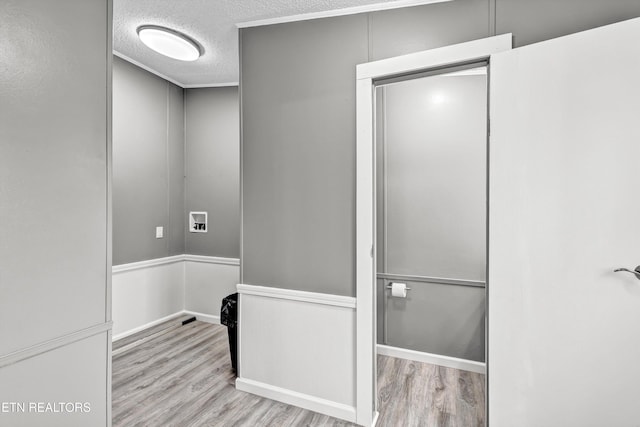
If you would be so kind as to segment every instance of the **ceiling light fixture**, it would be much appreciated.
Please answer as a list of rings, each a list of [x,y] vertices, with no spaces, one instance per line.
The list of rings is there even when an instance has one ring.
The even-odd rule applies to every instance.
[[[197,41],[182,33],[168,28],[154,25],[144,25],[137,28],[137,32],[140,39],[146,46],[161,54],[177,60],[186,61],[196,61],[204,52],[204,50]]]

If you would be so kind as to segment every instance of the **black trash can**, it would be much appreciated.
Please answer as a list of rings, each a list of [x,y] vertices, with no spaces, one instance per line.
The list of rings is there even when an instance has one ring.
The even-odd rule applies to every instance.
[[[237,361],[237,336],[238,302],[238,293],[234,293],[222,299],[221,314],[220,316],[221,320],[221,324],[227,326],[231,363],[233,371],[236,371]]]

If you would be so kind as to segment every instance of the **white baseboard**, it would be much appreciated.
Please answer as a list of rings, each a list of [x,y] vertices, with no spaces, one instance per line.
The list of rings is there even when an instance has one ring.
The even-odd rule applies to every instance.
[[[376,346],[378,354],[388,356],[432,364],[440,366],[458,369],[477,373],[486,374],[486,363],[468,360],[422,352],[379,344]]]
[[[198,321],[200,321],[213,324],[220,324],[220,316],[213,315],[202,313],[186,310],[183,312],[186,316],[187,315],[195,316]]]
[[[341,419],[351,422],[356,422],[356,411],[355,407],[349,406],[282,388],[259,382],[243,378],[236,378],[236,389],[242,391],[247,392],[292,405]]]
[[[167,316],[153,321],[121,333],[113,336],[112,341],[116,341],[142,331],[148,328],[150,328],[159,324],[175,318],[185,314],[185,311],[180,311]]]
[[[153,321],[135,328],[129,330],[112,337],[114,342],[120,339],[124,338],[172,319],[179,317],[183,315],[188,315],[196,317],[196,320],[212,324],[220,324],[220,316],[212,315],[185,310],[177,312],[165,317]]]

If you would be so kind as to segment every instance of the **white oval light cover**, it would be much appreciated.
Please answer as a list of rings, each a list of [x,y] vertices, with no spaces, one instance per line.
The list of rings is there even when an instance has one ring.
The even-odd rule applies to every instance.
[[[198,44],[186,35],[170,29],[156,26],[142,26],[137,29],[140,40],[147,46],[153,50],[161,54],[178,60],[187,61],[194,61],[198,59],[202,53]]]

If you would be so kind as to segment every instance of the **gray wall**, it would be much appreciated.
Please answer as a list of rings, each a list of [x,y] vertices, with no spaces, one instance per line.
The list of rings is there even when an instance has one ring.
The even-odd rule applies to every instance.
[[[113,81],[113,257],[115,265],[187,253],[200,255],[239,258],[239,106],[238,87],[183,89],[114,56]],[[188,211],[208,211],[208,233],[188,233]],[[164,226],[164,239],[155,239],[155,226]]]
[[[182,89],[119,58],[114,57],[113,80],[113,265],[163,257],[184,253],[184,114]],[[155,226],[164,226],[164,239],[155,239]]]
[[[386,225],[386,232],[378,235],[377,245],[387,250],[378,260],[378,272],[480,281],[485,281],[486,249],[486,229],[487,75],[482,74],[458,76],[434,76],[406,81],[377,88],[384,92],[384,104],[376,119],[384,124],[384,131],[378,135],[377,143],[384,146],[378,170],[385,180],[384,185],[378,186],[377,200],[384,203],[377,216],[377,222]]]
[[[377,218],[378,272],[480,281],[484,283],[486,259],[486,192],[487,74],[457,75],[431,76],[378,87],[376,97],[379,102],[377,109],[377,170],[379,181],[377,188]],[[406,282],[411,289],[405,298],[394,298],[384,288],[391,280],[378,280],[379,309],[378,314],[378,342],[408,349],[478,361],[484,361],[485,288],[436,283],[410,282],[406,278],[393,281]],[[387,319],[385,336],[383,326],[385,311]]]
[[[605,2],[594,0],[539,1],[515,0],[458,0],[451,2],[358,15],[251,28],[241,30],[241,73],[243,152],[243,206],[242,279],[245,283],[355,296],[354,264],[355,200],[355,64],[367,61],[489,36],[495,33],[513,32],[517,46],[640,15],[640,2],[633,0],[617,0]]]
[[[497,34],[514,33],[514,46],[521,46],[605,25],[640,16],[640,2],[636,0],[539,0],[535,1],[525,0],[496,0],[496,8],[495,23]]]
[[[386,58],[486,37],[490,35],[489,0],[456,0],[451,2],[439,3],[425,6],[405,8],[371,13],[369,17],[370,27],[370,60],[377,60]]]
[[[241,50],[243,122],[243,241],[242,267],[244,283],[347,295],[353,294],[354,281],[355,171],[355,64],[368,60],[367,15],[354,15],[332,19],[301,22],[242,30]]]
[[[226,88],[205,88],[185,90],[185,102],[186,172],[186,215],[191,211],[208,211],[208,233],[194,233],[186,232],[186,254],[239,258],[240,235],[239,184],[239,103],[237,86]]]
[[[387,319],[387,331],[385,344],[396,347],[469,360],[485,362],[485,289],[480,287],[470,287],[433,283],[405,282],[410,289],[407,298],[388,298],[386,303]],[[378,314],[378,343],[383,344],[383,305],[385,300],[382,296],[381,281],[378,281],[378,298],[381,298]]]
[[[489,31],[484,1],[471,0],[439,4],[433,14],[421,7],[403,11],[390,11],[246,29],[241,31],[241,70],[243,126],[243,241],[242,271],[244,283],[353,296],[355,291],[355,65],[376,58],[406,53],[407,48],[418,50],[487,36]],[[441,21],[457,16],[460,25],[443,25]]]
[[[0,360],[0,402],[90,402],[92,412],[81,414],[0,414],[0,425],[106,426],[110,405],[110,374],[108,356],[110,333],[109,282],[106,269],[110,268],[108,182],[110,107],[111,2],[106,0],[5,0],[0,3],[0,204]]]

